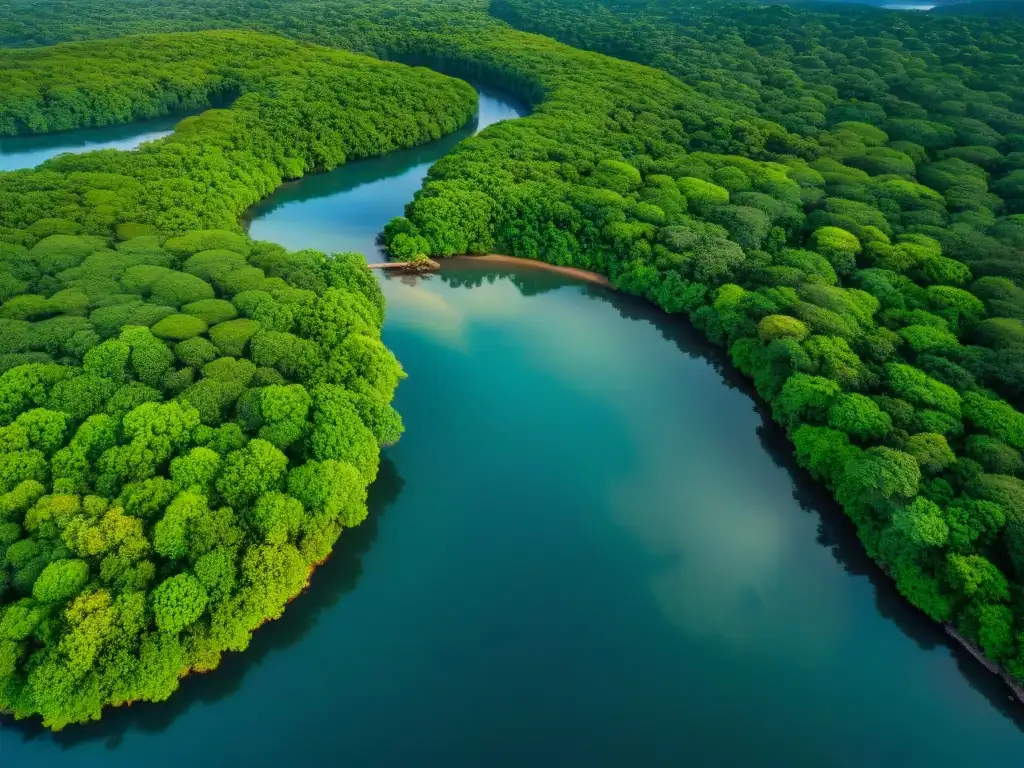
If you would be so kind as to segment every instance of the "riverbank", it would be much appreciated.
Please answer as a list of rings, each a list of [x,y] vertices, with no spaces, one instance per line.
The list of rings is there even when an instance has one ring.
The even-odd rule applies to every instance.
[[[519,267],[526,267],[565,275],[589,283],[611,288],[611,284],[607,277],[597,273],[577,268],[555,265],[537,260],[500,254],[486,254],[482,255],[467,255],[452,257],[444,262],[456,262],[460,261],[476,263],[507,264]]]
[[[949,623],[944,623],[943,627],[947,635],[952,638],[964,648],[984,667],[991,673],[1000,677],[1011,690],[1019,702],[1024,703],[1024,689],[1009,673],[1005,668],[989,659],[980,648],[964,637]]]

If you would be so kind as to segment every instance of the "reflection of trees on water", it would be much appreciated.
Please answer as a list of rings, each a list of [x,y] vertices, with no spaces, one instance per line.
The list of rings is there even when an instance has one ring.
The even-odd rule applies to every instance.
[[[102,741],[111,749],[117,747],[125,734],[133,730],[154,734],[164,731],[197,703],[212,704],[234,694],[240,687],[247,673],[272,653],[284,650],[298,642],[314,629],[321,615],[332,607],[346,594],[355,590],[362,574],[362,560],[377,539],[380,517],[401,494],[404,484],[394,463],[383,455],[378,477],[369,490],[369,516],[360,526],[343,532],[330,558],[316,570],[307,589],[287,607],[281,619],[270,622],[256,631],[247,650],[240,653],[225,653],[219,668],[207,674],[190,676],[181,681],[180,688],[167,701],[156,703],[139,703],[129,708],[107,709],[99,722],[53,734],[41,727],[37,721],[28,721],[12,726],[21,730],[25,739],[52,738],[65,749],[89,742]]]
[[[537,295],[568,286],[576,286],[588,297],[611,305],[625,319],[649,323],[688,357],[702,360],[713,368],[727,387],[742,391],[754,400],[761,420],[757,433],[762,446],[775,464],[789,473],[792,481],[793,497],[804,510],[818,517],[816,542],[830,551],[836,561],[850,576],[867,578],[873,589],[876,607],[880,615],[893,622],[925,652],[944,646],[950,649],[959,669],[971,687],[985,696],[994,707],[1024,731],[1024,711],[1001,679],[985,670],[967,651],[947,636],[940,626],[909,604],[897,591],[895,585],[866,554],[851,521],[844,514],[828,490],[797,465],[791,444],[783,428],[772,421],[769,407],[758,399],[752,384],[733,366],[726,350],[712,344],[681,315],[670,315],[644,300],[557,274],[510,267],[466,263],[459,267],[443,270],[440,275],[444,282],[454,287],[474,287],[508,278],[525,296]]]
[[[461,141],[473,135],[478,128],[478,117],[474,116],[468,124],[457,131],[428,144],[410,148],[397,150],[382,156],[358,159],[327,172],[311,172],[296,181],[288,182],[279,187],[269,196],[248,210],[243,218],[248,222],[256,218],[264,217],[290,203],[319,199],[353,191],[362,186],[405,173],[418,166],[429,166],[450,152]],[[396,216],[401,214],[400,202]]]
[[[455,288],[472,288],[505,280],[515,285],[522,295],[528,297],[544,294],[562,288],[582,285],[578,279],[555,272],[551,272],[525,265],[521,267],[497,262],[480,261],[474,262],[472,257],[443,261],[441,271],[436,273],[445,284]]]
[[[793,497],[805,511],[818,515],[817,543],[830,550],[837,563],[851,576],[866,577],[872,585],[877,609],[880,615],[893,622],[925,652],[942,646],[950,648],[959,669],[971,687],[985,696],[994,707],[1024,731],[1024,712],[1001,679],[985,670],[966,650],[950,639],[936,623],[908,603],[898,592],[894,584],[866,554],[853,524],[845,515],[828,490],[797,465],[786,431],[772,420],[769,407],[758,398],[751,382],[734,368],[725,350],[712,344],[682,316],[671,316],[646,301],[609,290],[590,287],[585,292],[591,297],[612,304],[623,318],[647,321],[689,357],[703,359],[711,365],[728,387],[741,390],[755,400],[762,422],[757,431],[761,444],[774,463],[788,472],[793,482]]]

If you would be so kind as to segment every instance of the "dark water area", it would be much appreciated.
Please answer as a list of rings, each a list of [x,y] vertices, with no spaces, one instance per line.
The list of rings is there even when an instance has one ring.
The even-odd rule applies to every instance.
[[[866,557],[836,505],[792,461],[791,448],[717,350],[684,323],[640,301],[538,269],[456,260],[428,278],[381,278],[389,306],[384,338],[410,374],[395,398],[407,429],[400,443],[386,450],[366,523],[343,534],[334,554],[281,618],[257,631],[248,652],[228,655],[216,672],[186,679],[170,701],[108,712],[101,722],[53,735],[35,725],[7,724],[0,731],[0,765],[20,768],[325,765],[382,767],[673,766],[816,768],[983,768],[1024,762],[1021,712],[1002,685],[905,602]],[[300,248],[306,234],[346,223],[362,203],[360,190],[396,178],[390,218],[409,200],[402,170],[391,166],[388,176],[335,193],[330,208],[316,195],[288,210],[296,226],[278,230],[283,245]]]
[[[64,153],[81,153],[103,149],[131,150],[145,142],[158,139],[171,134],[175,125],[186,115],[178,114],[135,123],[81,129],[57,133],[11,137],[0,137],[0,171],[8,171],[34,167],[51,158]]]

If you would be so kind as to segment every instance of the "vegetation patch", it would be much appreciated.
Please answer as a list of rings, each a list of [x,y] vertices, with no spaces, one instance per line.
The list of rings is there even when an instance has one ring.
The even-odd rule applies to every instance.
[[[100,251],[90,237],[55,236],[62,252],[91,251],[104,262],[103,279],[52,263],[50,237],[2,266],[17,269],[31,292],[10,298],[0,308],[5,370],[0,379],[0,610],[0,707],[20,717],[39,713],[50,728],[99,717],[103,706],[168,697],[186,672],[214,669],[225,650],[243,650],[257,626],[281,615],[286,603],[305,587],[311,568],[328,556],[340,532],[366,518],[366,488],[377,474],[379,446],[397,440],[403,428],[390,402],[402,368],[378,339],[385,302],[359,254],[288,253],[274,245],[233,239],[238,250],[222,260],[218,287],[182,270],[197,257],[189,251],[231,234],[205,230],[171,241],[171,251],[156,237],[137,238]],[[245,272],[244,291],[233,291],[238,271]],[[227,319],[211,326],[197,314]],[[46,311],[26,311],[26,298]],[[176,312],[182,301],[192,314]]]
[[[50,729],[99,718],[104,707],[166,699],[186,673],[215,669],[223,652],[244,650],[255,628],[279,616],[341,534],[366,518],[366,489],[377,474],[380,446],[397,441],[403,425],[390,403],[403,370],[379,339],[385,301],[361,254],[289,253],[277,245],[253,242],[238,232],[235,216],[287,176],[430,140],[463,124],[473,112],[476,96],[468,85],[440,75],[245,32],[154,37],[2,54],[0,130],[24,132],[121,121],[197,103],[227,89],[242,93],[229,110],[211,110],[180,124],[174,136],[130,153],[98,152],[0,176],[0,710],[22,718],[37,714]],[[78,91],[54,88],[66,70],[82,77]],[[228,229],[195,229],[199,222],[226,222]]]

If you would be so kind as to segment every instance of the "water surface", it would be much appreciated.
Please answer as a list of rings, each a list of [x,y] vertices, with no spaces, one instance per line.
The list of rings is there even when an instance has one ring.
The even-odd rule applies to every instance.
[[[131,150],[146,142],[161,138],[170,134],[184,115],[178,114],[135,123],[82,129],[56,133],[13,137],[0,137],[0,171],[8,171],[34,167],[51,158],[64,153],[80,153],[103,149]]]

